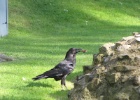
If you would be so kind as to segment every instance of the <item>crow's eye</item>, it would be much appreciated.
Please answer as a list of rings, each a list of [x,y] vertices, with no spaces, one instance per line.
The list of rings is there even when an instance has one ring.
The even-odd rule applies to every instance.
[[[73,64],[70,64],[70,66],[73,66]]]

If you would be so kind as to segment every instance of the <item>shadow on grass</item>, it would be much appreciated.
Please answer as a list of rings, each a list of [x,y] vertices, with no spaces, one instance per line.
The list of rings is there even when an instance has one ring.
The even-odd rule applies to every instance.
[[[17,97],[13,96],[4,96],[0,97],[1,100],[39,100],[41,98],[34,98],[36,97],[29,98],[25,96],[21,96]]]
[[[54,100],[68,100],[68,94],[70,90],[59,90],[49,95],[52,96],[54,98],[56,99]],[[60,97],[60,95],[61,95],[61,96]]]
[[[53,86],[49,84],[38,82],[31,82],[26,86],[29,87],[48,87],[53,88]]]
[[[51,96],[54,98],[56,99],[54,100],[69,100],[68,97],[68,95],[70,91],[72,88],[71,89],[67,89],[63,90],[62,89],[58,90],[53,93],[49,94]],[[81,72],[74,72],[70,74],[66,79],[66,80],[72,82],[70,83],[74,83],[77,76],[84,74]],[[68,85],[68,82],[66,82],[66,85]]]
[[[3,71],[5,72],[0,72],[2,76],[3,75],[7,74],[10,75],[16,75],[16,73],[7,71]]]

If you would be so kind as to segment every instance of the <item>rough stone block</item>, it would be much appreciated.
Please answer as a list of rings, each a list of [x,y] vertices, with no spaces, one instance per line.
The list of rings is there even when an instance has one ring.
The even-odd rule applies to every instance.
[[[113,73],[111,74],[107,74],[106,76],[106,80],[110,83],[115,83],[120,79],[121,75],[120,73]]]

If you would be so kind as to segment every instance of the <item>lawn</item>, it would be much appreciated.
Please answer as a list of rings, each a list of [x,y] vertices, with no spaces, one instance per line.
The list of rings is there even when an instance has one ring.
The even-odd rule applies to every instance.
[[[123,37],[130,35],[135,31],[140,31],[140,1],[138,0],[88,0],[24,0],[9,0],[9,35],[5,37],[0,38],[0,53],[3,53],[14,58],[15,60],[11,62],[6,62],[0,63],[0,99],[3,100],[67,100],[67,94],[69,90],[73,87],[73,82],[76,76],[82,74],[82,66],[92,64],[93,54],[97,53],[100,46],[105,43],[112,42],[116,42]],[[32,77],[52,68],[62,60],[64,59],[66,51],[72,47],[85,49],[89,52],[83,54],[82,52],[77,55],[77,61],[76,68],[73,73],[68,76],[66,82],[69,89],[62,91],[60,81],[55,81],[52,79],[42,80],[36,81],[32,81]]]

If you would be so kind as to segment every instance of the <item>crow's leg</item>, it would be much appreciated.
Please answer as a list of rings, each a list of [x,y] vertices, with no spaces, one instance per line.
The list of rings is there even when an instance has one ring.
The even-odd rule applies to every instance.
[[[64,91],[64,89],[63,87],[64,85],[67,90],[66,81],[65,83],[66,77],[68,75],[65,75],[61,80],[61,86]]]

